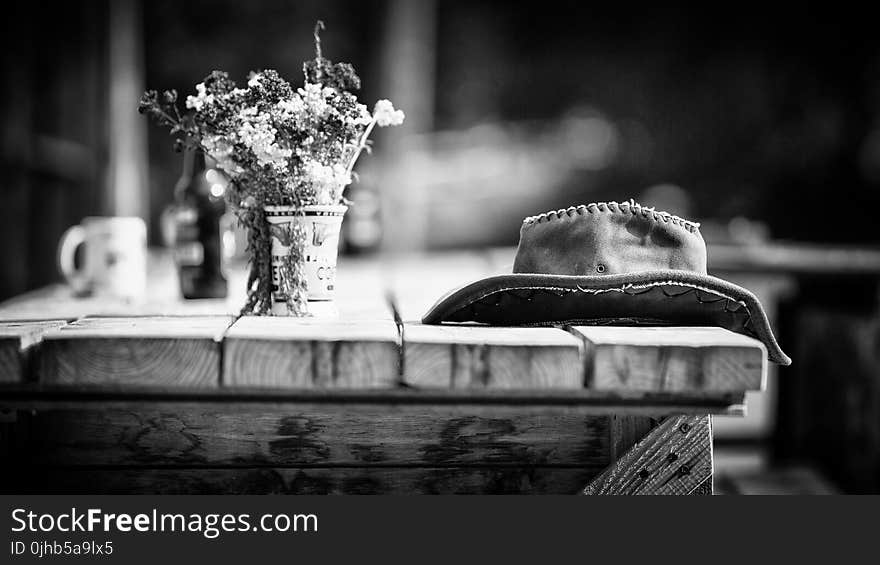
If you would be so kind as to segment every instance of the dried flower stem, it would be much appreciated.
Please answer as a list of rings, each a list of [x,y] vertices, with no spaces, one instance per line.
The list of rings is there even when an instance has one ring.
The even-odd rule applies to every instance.
[[[361,136],[355,151],[346,169],[346,174],[350,176],[356,163],[363,150],[367,148],[369,137],[378,120],[374,117]]]
[[[280,272],[281,290],[287,297],[286,303],[289,314],[299,317],[309,316],[308,305],[308,286],[304,270],[306,233],[302,223],[293,220],[288,226],[288,238],[291,243],[287,254],[284,259]],[[302,216],[302,210],[297,208],[297,216]]]
[[[238,210],[239,221],[248,228],[248,239],[247,250],[249,254],[250,269],[247,284],[247,300],[241,311],[241,315],[268,315],[271,310],[271,294],[272,282],[271,259],[271,240],[268,223],[264,210],[257,208],[248,208]]]
[[[324,22],[321,20],[317,20],[313,31],[315,46],[316,60],[322,59],[321,41],[320,34],[325,28]],[[317,77],[320,79],[322,75],[321,73],[320,66],[318,66],[317,73]]]

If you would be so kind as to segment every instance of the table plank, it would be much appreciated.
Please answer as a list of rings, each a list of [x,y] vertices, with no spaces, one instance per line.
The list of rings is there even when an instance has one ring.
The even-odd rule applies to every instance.
[[[573,334],[582,336],[586,357],[586,386],[598,390],[656,391],[694,393],[716,393],[739,392],[763,389],[767,371],[766,349],[760,341],[721,328],[705,327],[646,327],[579,326],[571,328]]]
[[[442,467],[470,465],[525,465],[603,467],[609,463],[609,416],[594,416],[572,411],[539,411],[513,406],[490,406],[293,403],[249,403],[150,401],[124,402],[108,401],[14,410],[18,417],[13,432],[25,438],[8,460],[22,465],[109,466],[143,465],[188,467],[253,466],[409,466]]]
[[[339,311],[339,320],[394,320],[393,311],[389,301],[387,283],[387,273],[378,259],[374,257],[339,257],[335,290],[336,295],[334,301]]]
[[[583,371],[580,340],[562,330],[554,328],[507,328],[455,325],[431,326],[407,322],[403,325],[404,377],[405,384],[416,387],[526,389],[583,389]]]
[[[220,339],[233,320],[227,316],[189,316],[176,317],[83,318],[45,334],[39,358],[38,378],[40,382],[76,385],[110,384],[121,386],[160,385],[170,387],[219,387],[220,361]]]
[[[245,303],[248,268],[244,262],[236,262],[229,265],[226,274],[228,281],[228,297],[221,299],[184,300],[181,296],[175,268],[170,252],[163,249],[151,249],[149,255],[147,289],[144,298],[135,300],[106,296],[78,296],[67,284],[52,284],[15,297],[0,303],[0,321],[23,320],[75,319],[88,316],[181,316],[237,315]],[[363,319],[389,316],[389,309],[385,295],[384,275],[376,259],[340,257],[337,275],[337,305],[342,317]]]
[[[68,320],[49,320],[43,321],[6,322],[0,324],[0,383],[17,383],[26,380],[30,354],[40,342],[45,333],[66,324]]]
[[[433,304],[450,290],[491,274],[493,265],[489,261],[489,255],[475,252],[446,252],[448,253],[426,255],[408,254],[393,256],[387,259],[384,264],[384,269],[387,275],[386,282],[396,310],[403,321],[416,322],[428,311]]]
[[[15,297],[0,303],[0,321],[21,320],[75,319],[88,316],[176,316],[185,315],[200,316],[237,314],[244,303],[247,272],[245,263],[231,264],[227,274],[229,293],[226,299],[183,300],[181,295],[177,275],[171,253],[164,249],[151,249],[148,255],[148,278],[145,296],[140,299],[126,299],[100,295],[77,296],[67,284],[52,284]]]
[[[10,490],[9,485],[16,485],[14,493],[120,494],[401,494],[574,494],[601,471],[591,467],[576,468],[535,466],[527,467],[460,467],[414,468],[405,467],[295,468],[262,467],[251,468],[172,469],[151,467],[82,469],[78,468],[29,468],[0,471],[0,492]]]
[[[348,387],[390,387],[399,384],[399,338],[397,325],[390,319],[368,320],[327,320],[308,318],[259,317],[243,317],[236,321],[225,335],[224,346],[223,386],[246,386],[279,388]]]
[[[188,388],[175,386],[126,387],[111,382],[81,387],[59,384],[27,383],[0,384],[0,410],[50,410],[79,405],[84,402],[153,402],[176,401],[270,404],[274,403],[363,405],[410,406],[416,407],[455,406],[480,414],[498,407],[514,408],[523,414],[527,413],[551,418],[564,414],[577,414],[585,416],[616,415],[656,417],[673,414],[721,414],[740,417],[743,413],[744,393],[706,394],[661,393],[647,391],[604,391],[561,389],[497,389],[485,388],[455,389],[399,387],[391,388],[291,388],[240,387]]]

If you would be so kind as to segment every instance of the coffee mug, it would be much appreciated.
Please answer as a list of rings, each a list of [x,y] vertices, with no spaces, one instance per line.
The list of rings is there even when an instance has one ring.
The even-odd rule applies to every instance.
[[[146,287],[147,249],[147,233],[145,221],[138,217],[87,217],[78,225],[70,227],[62,236],[58,250],[58,262],[61,273],[77,294],[90,294],[130,298],[138,298],[144,295]],[[75,264],[75,252],[80,245],[84,246],[83,261],[78,269]]]

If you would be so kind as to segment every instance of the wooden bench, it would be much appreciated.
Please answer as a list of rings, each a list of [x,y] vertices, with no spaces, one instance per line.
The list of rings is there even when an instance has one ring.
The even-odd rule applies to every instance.
[[[636,328],[614,327],[504,328],[422,325],[415,321],[448,288],[499,269],[492,254],[453,254],[387,261],[342,259],[339,270],[339,319],[239,318],[234,315],[242,297],[234,292],[228,301],[179,301],[165,256],[155,256],[149,302],[131,305],[104,299],[72,299],[65,287],[46,288],[0,305],[0,445],[5,492],[142,493],[632,493],[705,494],[712,493],[712,414],[741,414],[745,392],[763,389],[767,366],[763,344],[719,328]],[[231,289],[242,288],[243,270],[232,274]]]

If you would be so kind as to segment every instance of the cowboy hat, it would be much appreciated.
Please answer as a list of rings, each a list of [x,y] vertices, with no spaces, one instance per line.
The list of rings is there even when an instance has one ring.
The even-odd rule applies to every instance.
[[[778,345],[761,304],[751,292],[739,286],[707,274],[707,251],[698,223],[630,201],[626,202],[593,203],[528,217],[523,222],[512,274],[488,277],[452,291],[440,299],[423,318],[423,323],[472,322],[499,326],[592,325],[700,325],[717,326],[756,338],[766,345],[769,360],[787,366],[792,362]]]

